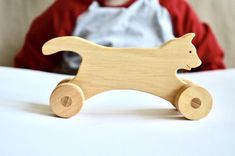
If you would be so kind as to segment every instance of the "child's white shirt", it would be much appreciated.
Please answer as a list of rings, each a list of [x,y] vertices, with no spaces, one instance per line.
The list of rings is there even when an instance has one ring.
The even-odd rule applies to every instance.
[[[174,38],[172,24],[169,13],[165,8],[161,6],[157,0],[138,0],[127,8],[113,7],[102,7],[95,1],[91,4],[88,10],[78,17],[74,31],[72,35],[81,37],[101,45],[113,47],[157,47],[170,39]],[[68,64],[71,68],[77,68],[79,60],[75,57],[65,53],[64,59]]]

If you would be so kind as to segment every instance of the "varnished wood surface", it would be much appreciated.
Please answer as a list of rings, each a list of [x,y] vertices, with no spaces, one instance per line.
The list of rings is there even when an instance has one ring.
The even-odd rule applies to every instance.
[[[177,100],[182,101],[183,98],[178,93],[187,85],[187,81],[183,81],[177,77],[176,73],[178,69],[190,70],[193,68],[200,66],[201,62],[197,54],[197,52],[194,46],[191,42],[195,35],[192,32],[179,38],[173,39],[167,42],[158,48],[114,48],[101,46],[78,37],[73,37],[71,36],[55,38],[45,43],[42,50],[45,55],[49,55],[61,51],[72,51],[81,55],[82,59],[82,63],[77,75],[69,82],[75,84],[81,88],[86,99],[87,99],[99,93],[110,90],[121,89],[132,89],[150,93],[165,99],[175,105]],[[209,109],[202,115],[198,115],[198,117],[192,117],[191,119],[198,119],[205,116],[210,111],[212,103],[209,103],[210,107],[204,107]],[[189,105],[191,109],[196,110],[194,113],[201,112],[198,108],[194,108],[190,101]],[[191,116],[184,115],[190,119]],[[193,95],[189,96],[194,99]],[[176,100],[176,98],[181,97]]]

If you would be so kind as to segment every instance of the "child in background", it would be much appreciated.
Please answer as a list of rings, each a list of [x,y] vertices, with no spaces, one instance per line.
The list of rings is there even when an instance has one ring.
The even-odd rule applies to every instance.
[[[201,22],[187,2],[184,0],[99,0],[95,1],[91,0],[58,0],[41,15],[34,20],[28,33],[23,47],[15,58],[15,67],[27,68],[45,71],[72,74],[76,74],[78,67],[82,59],[77,55],[69,52],[64,52],[49,56],[44,56],[41,51],[42,45],[47,41],[52,38],[60,36],[67,36],[71,35],[81,37],[105,46],[118,47],[157,47],[169,40],[175,37],[179,37],[193,31],[196,35],[193,42],[197,49],[199,57],[202,61],[202,65],[193,71],[197,71],[219,69],[224,69],[223,56],[223,52],[216,40],[209,26]]]

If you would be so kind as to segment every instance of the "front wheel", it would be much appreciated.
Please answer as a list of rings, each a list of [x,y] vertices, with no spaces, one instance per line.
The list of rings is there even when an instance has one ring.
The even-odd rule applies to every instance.
[[[53,112],[58,116],[66,118],[73,116],[78,113],[81,109],[84,101],[84,95],[80,87],[75,84],[67,82],[68,83],[64,82],[66,83],[62,83],[57,86],[52,93],[50,99],[50,105]]]
[[[176,95],[175,104],[176,108],[183,114],[185,118],[192,120],[198,120],[207,116],[210,111],[211,111],[212,105],[212,98],[209,92],[205,89],[199,86],[191,84],[190,84],[182,88],[181,90],[177,96]]]
[[[60,84],[71,82],[70,81],[73,79],[71,78],[67,78],[65,79],[64,79],[57,84],[58,87]]]

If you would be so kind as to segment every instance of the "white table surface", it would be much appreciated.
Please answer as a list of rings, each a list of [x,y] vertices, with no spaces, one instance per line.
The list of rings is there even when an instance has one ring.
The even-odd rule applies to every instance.
[[[213,109],[207,117],[198,121],[192,121],[186,120],[166,101],[150,94],[129,90],[118,90],[102,93],[91,98],[86,101],[82,110],[78,115],[69,119],[64,119],[56,117],[51,112],[48,104],[48,100],[51,92],[59,81],[69,76],[43,72],[3,67],[0,67],[0,156],[47,156],[60,156],[64,155],[71,156],[137,156],[175,155],[196,156],[202,155],[235,156],[235,69],[221,71],[205,72],[189,74],[184,74],[180,76],[190,79],[208,89],[211,93],[213,97],[214,103]]]

